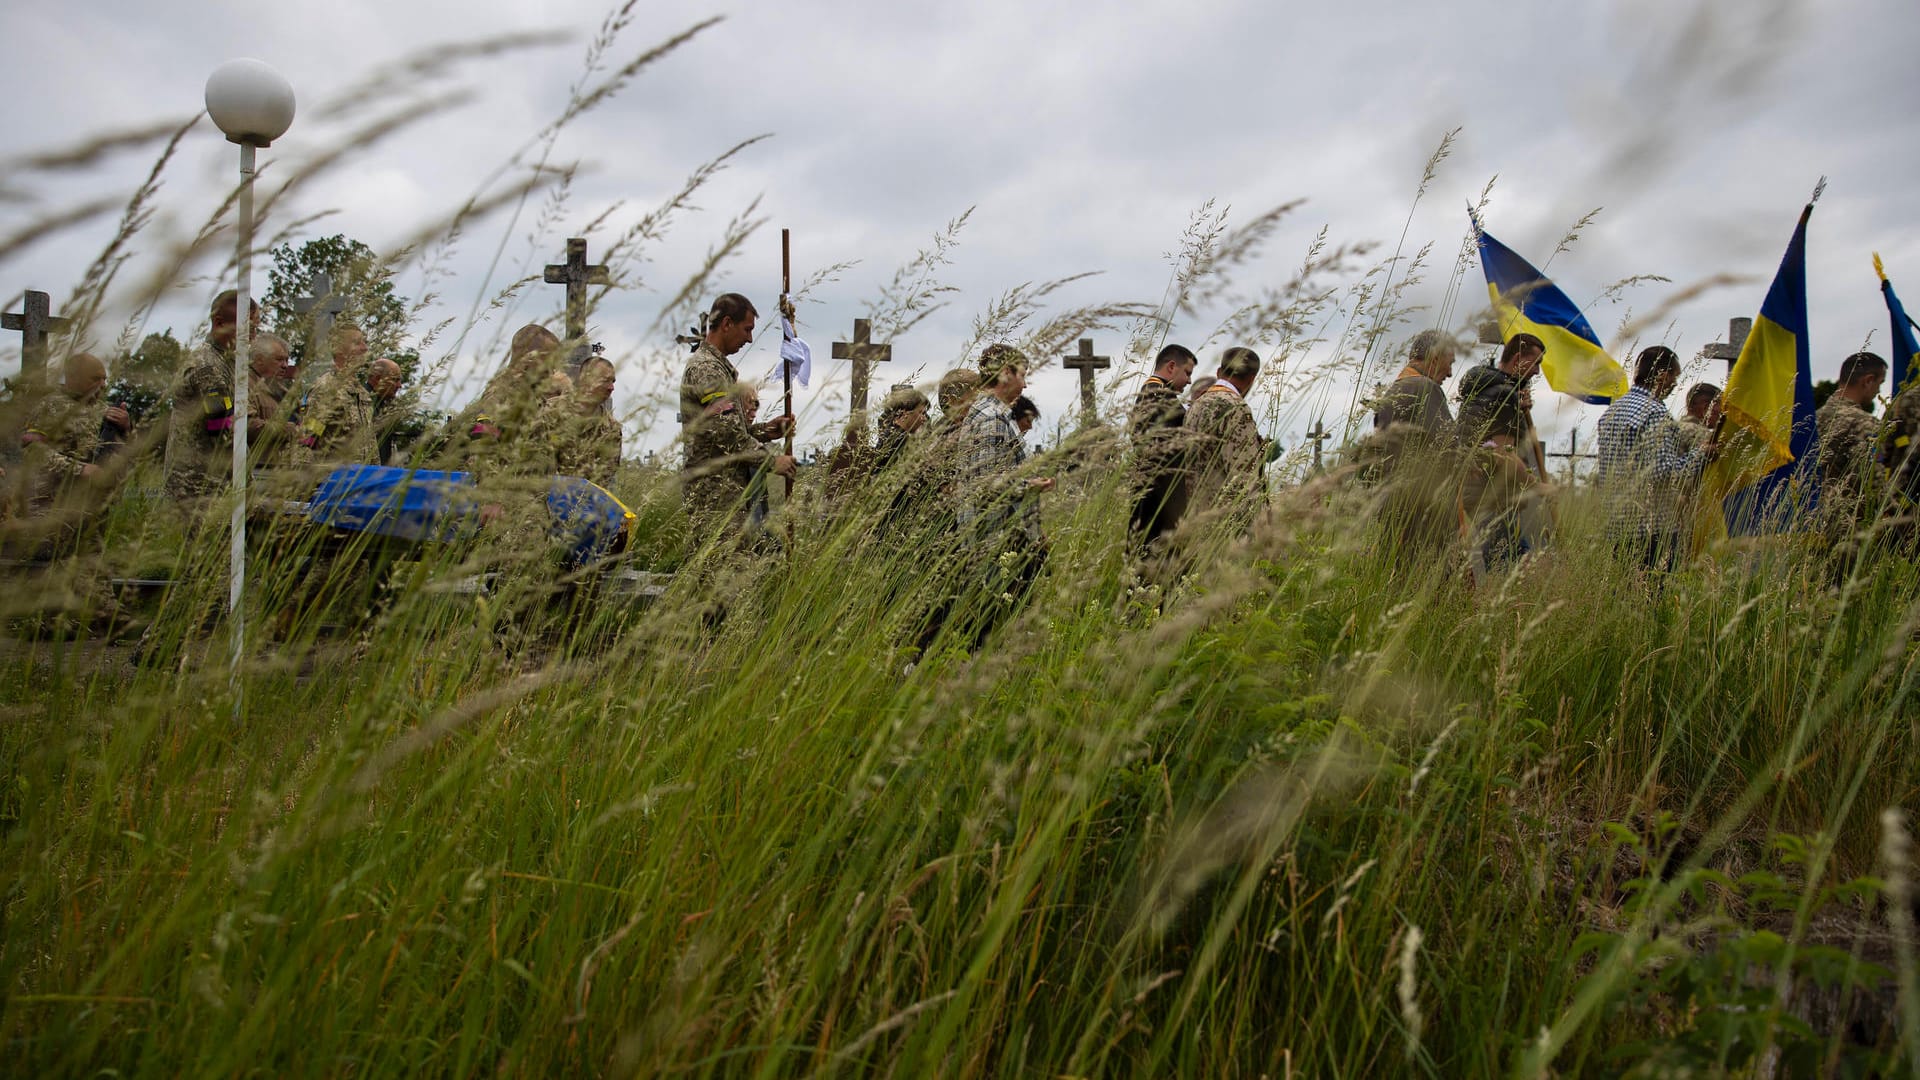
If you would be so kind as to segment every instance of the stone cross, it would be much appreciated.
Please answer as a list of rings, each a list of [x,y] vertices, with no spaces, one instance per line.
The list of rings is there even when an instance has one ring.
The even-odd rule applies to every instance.
[[[1576,482],[1578,477],[1577,468],[1579,459],[1595,459],[1598,455],[1592,452],[1581,453],[1578,448],[1578,429],[1569,432],[1569,449],[1564,452],[1550,452],[1547,456],[1553,458],[1561,458],[1567,460],[1567,481],[1570,485]]]
[[[0,327],[22,333],[22,374],[45,367],[48,335],[50,331],[63,331],[69,327],[69,319],[51,315],[50,295],[44,292],[29,290],[24,293],[23,311],[16,313],[6,313],[0,317]]]
[[[1316,421],[1315,426],[1306,433],[1304,437],[1313,442],[1313,469],[1317,472],[1322,471],[1322,445],[1333,436],[1325,429],[1323,418]]]
[[[1078,341],[1078,352],[1066,356],[1062,361],[1063,366],[1077,370],[1079,375],[1081,408],[1084,420],[1090,421],[1095,411],[1094,380],[1096,371],[1107,369],[1111,366],[1111,357],[1094,355],[1092,340],[1083,338]]]
[[[587,265],[587,241],[583,238],[569,238],[566,243],[566,262],[562,264],[549,264],[544,269],[544,282],[551,284],[563,284],[566,288],[565,337],[569,342],[582,342],[586,335],[587,285],[611,283],[608,267],[604,265]]]
[[[1730,318],[1728,341],[1724,343],[1717,342],[1709,344],[1703,352],[1704,357],[1726,361],[1730,371],[1733,364],[1737,360],[1751,330],[1752,319],[1745,317]]]
[[[335,318],[345,310],[345,299],[334,291],[331,275],[323,271],[315,273],[310,283],[311,295],[294,299],[291,304],[296,312],[311,315],[309,346],[302,358],[315,366],[316,370],[322,370],[331,363],[331,335]]]
[[[891,343],[872,343],[870,320],[857,318],[854,322],[854,329],[851,342],[833,342],[831,356],[835,360],[848,360],[852,362],[852,408],[864,416],[868,408],[869,378],[872,364],[891,361]]]

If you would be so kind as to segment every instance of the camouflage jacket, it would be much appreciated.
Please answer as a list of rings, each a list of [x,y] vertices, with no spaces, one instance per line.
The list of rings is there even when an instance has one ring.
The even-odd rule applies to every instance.
[[[610,486],[621,459],[622,433],[619,423],[604,410],[597,408],[586,414],[580,413],[578,403],[564,396],[549,403],[536,422],[543,436],[552,448],[557,472],[561,475],[586,479],[604,488]]]
[[[731,394],[738,379],[737,370],[730,360],[709,343],[702,340],[688,359],[681,386],[679,419],[684,429],[702,422],[709,407]]]
[[[1889,407],[1882,433],[1880,459],[1894,480],[1895,487],[1908,502],[1920,502],[1920,454],[1914,453],[1920,441],[1920,386],[1914,386],[1899,394]]]
[[[1264,447],[1250,408],[1234,389],[1223,382],[1210,387],[1188,410],[1186,424],[1191,433],[1189,452],[1190,500],[1195,509],[1205,509],[1215,505],[1258,499],[1263,493]]]
[[[1857,404],[1836,393],[1816,413],[1823,490],[1844,498],[1855,498],[1876,492],[1879,467],[1874,450],[1881,423]]]
[[[517,384],[503,384],[490,389],[450,421],[449,442],[459,449],[452,464],[474,475],[475,481],[482,484],[535,485],[542,493],[555,469],[553,447],[543,433],[540,417],[548,402],[535,388]]]
[[[1132,479],[1136,487],[1141,487],[1164,475],[1185,469],[1188,413],[1177,392],[1157,375],[1148,378],[1140,389],[1128,418],[1128,434],[1134,450]]]
[[[34,406],[21,437],[23,455],[28,474],[30,504],[37,508],[53,500],[67,484],[79,477],[95,455],[105,406],[103,402],[78,401],[62,389],[54,389]]]
[[[372,396],[357,374],[332,368],[322,375],[309,394],[299,427],[299,443],[294,456],[297,464],[366,464],[374,462],[375,455]]]
[[[955,515],[956,471],[961,442],[960,416],[954,412],[929,425],[923,434],[907,440],[900,455],[895,459],[888,482],[894,486],[884,524],[885,529],[921,529],[931,536],[943,536],[951,532]]]
[[[1712,429],[1689,416],[1680,418],[1675,421],[1680,450],[1684,453],[1690,453],[1704,445],[1712,434]]]
[[[165,456],[165,485],[168,495],[177,499],[214,495],[224,489],[231,474],[231,441],[234,422],[232,359],[203,342],[195,346],[172,388],[172,405]]]
[[[744,512],[746,492],[755,474],[772,460],[773,453],[748,431],[744,415],[730,396],[737,379],[737,370],[712,345],[702,340],[687,364],[681,387],[681,416],[684,461],[682,504],[698,516]]]

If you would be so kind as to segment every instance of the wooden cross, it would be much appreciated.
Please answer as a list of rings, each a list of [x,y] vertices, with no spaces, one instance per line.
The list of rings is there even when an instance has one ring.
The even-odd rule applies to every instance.
[[[831,356],[837,360],[844,359],[852,362],[852,408],[862,414],[867,412],[870,368],[874,364],[891,360],[891,343],[872,343],[870,320],[856,318],[851,342],[833,342]]]
[[[22,374],[44,368],[46,363],[47,339],[50,331],[63,331],[69,327],[68,318],[51,316],[50,294],[29,289],[24,295],[23,311],[18,313],[6,313],[0,317],[0,326],[6,330],[19,331],[22,335]]]
[[[1567,468],[1567,481],[1569,485],[1575,483],[1578,477],[1577,468],[1577,462],[1581,459],[1595,459],[1598,455],[1592,452],[1582,453],[1578,451],[1578,429],[1569,432],[1569,449],[1565,452],[1549,452],[1547,457],[1566,459],[1568,463]]]
[[[707,335],[710,312],[702,312],[699,317],[697,325],[690,334],[677,334],[674,340],[678,344],[687,345],[690,352],[696,350]]]
[[[1315,472],[1322,471],[1322,447],[1324,442],[1332,437],[1331,433],[1324,428],[1324,418],[1316,420],[1315,426],[1306,433],[1304,437],[1313,442],[1313,468]]]
[[[1093,341],[1083,338],[1078,341],[1078,352],[1066,356],[1062,362],[1063,366],[1076,369],[1079,373],[1081,405],[1083,420],[1090,420],[1095,411],[1094,381],[1095,371],[1110,368],[1111,360],[1110,356],[1098,356],[1093,353]]]
[[[1708,359],[1717,359],[1726,361],[1730,368],[1737,360],[1751,330],[1752,319],[1745,317],[1730,318],[1728,341],[1724,343],[1717,342],[1709,344],[1702,353]]]
[[[583,238],[569,238],[566,243],[566,262],[562,264],[549,264],[544,269],[544,283],[565,285],[567,292],[565,318],[566,339],[576,343],[586,337],[587,285],[611,283],[608,268],[604,265],[587,265],[587,241]]]
[[[309,335],[309,346],[302,358],[323,368],[331,362],[331,335],[335,317],[345,311],[345,299],[334,291],[331,275],[322,271],[314,274],[310,283],[311,295],[294,299],[291,304],[296,312],[311,315],[312,320]]]

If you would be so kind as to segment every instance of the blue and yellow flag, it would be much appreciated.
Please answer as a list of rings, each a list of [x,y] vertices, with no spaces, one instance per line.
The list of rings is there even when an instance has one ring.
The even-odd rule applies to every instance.
[[[1583,314],[1558,287],[1524,259],[1483,231],[1477,216],[1473,216],[1478,248],[1503,342],[1518,333],[1532,333],[1547,346],[1541,370],[1550,388],[1594,404],[1606,404],[1627,392],[1630,383],[1624,369],[1607,354]]]
[[[1806,229],[1813,207],[1810,202],[1802,212],[1793,237],[1720,397],[1724,415],[1718,435],[1719,452],[1703,474],[1696,543],[1704,545],[1733,532],[1783,531],[1818,501],[1817,435],[1808,338],[1805,263]]]
[[[1906,313],[1887,276],[1880,255],[1875,253],[1873,257],[1874,268],[1880,279],[1882,291],[1891,316],[1892,328],[1890,343],[1892,352],[1890,377],[1891,396],[1896,396],[1907,387],[1907,380],[1914,371],[1916,362],[1920,360],[1920,342],[1916,341],[1914,322]]]

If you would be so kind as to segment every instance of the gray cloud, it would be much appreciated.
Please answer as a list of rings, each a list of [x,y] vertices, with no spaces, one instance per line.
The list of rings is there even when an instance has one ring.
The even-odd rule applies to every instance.
[[[1583,212],[1606,209],[1550,271],[1579,302],[1633,273],[1673,278],[1588,311],[1602,335],[1681,285],[1724,271],[1755,279],[1684,304],[1658,336],[1687,354],[1722,335],[1728,315],[1752,314],[1815,178],[1832,178],[1809,244],[1815,371],[1828,374],[1871,330],[1884,348],[1887,322],[1867,262],[1872,250],[1920,297],[1920,226],[1906,203],[1917,152],[1912,9],[1905,0],[1834,0],[1820,4],[1352,5],[1327,10],[1232,2],[1047,6],[1000,1],[942,8],[859,0],[803,6],[770,2],[744,5],[560,137],[553,160],[587,162],[556,214],[536,196],[511,225],[500,268],[480,287],[509,217],[496,214],[465,234],[447,256],[432,321],[464,314],[515,277],[559,256],[561,241],[613,205],[594,250],[676,189],[689,170],[743,138],[771,131],[694,199],[699,207],[631,268],[638,287],[611,294],[595,314],[596,333],[627,359],[618,402],[655,447],[670,434],[671,345],[641,336],[732,215],[758,197],[766,225],[719,281],[770,301],[777,290],[778,228],[794,229],[797,276],[834,262],[859,261],[803,311],[823,379],[801,398],[810,436],[827,439],[844,413],[844,372],[823,358],[888,277],[950,217],[977,206],[944,279],[959,287],[949,306],[895,343],[900,369],[953,363],[981,307],[1016,283],[1103,271],[1061,291],[1060,304],[1160,300],[1187,216],[1210,196],[1245,216],[1298,197],[1308,199],[1236,279],[1246,293],[1287,280],[1323,224],[1333,240],[1434,245],[1415,304],[1440,305],[1466,225],[1463,205],[1497,172],[1488,227],[1538,264]],[[604,8],[582,0],[535,9],[498,0],[448,7],[344,1],[325,8],[93,4],[9,28],[21,62],[4,70],[11,154],[192,113],[207,71],[231,55],[260,55],[282,69],[300,92],[304,115],[266,158],[285,176],[348,127],[313,121],[313,107],[374,68],[437,42],[523,30],[572,29],[574,41],[474,62],[418,92],[471,88],[477,99],[359,153],[303,190],[277,221],[338,209],[311,228],[390,246],[459,204],[507,155],[562,109]],[[161,193],[163,220],[136,247],[154,259],[164,231],[191,232],[231,184],[231,150],[205,125],[186,141]],[[0,187],[33,192],[37,203],[0,203],[0,236],[58,207],[134,188],[150,162],[126,151],[77,174],[7,175]],[[103,219],[38,243],[0,265],[0,294],[70,288],[112,229]],[[1351,378],[1335,374],[1282,400],[1256,401],[1285,440],[1352,399]],[[537,285],[466,338],[454,375],[490,367],[486,346],[519,320],[556,315],[559,291]],[[609,65],[715,12],[703,3],[641,4]],[[189,329],[211,281],[170,294],[150,325]],[[1050,418],[1069,413],[1075,380],[1054,369],[1037,375],[1034,392]],[[1465,130],[1408,222],[1420,170],[1444,131]],[[1177,322],[1175,340],[1205,340],[1225,309]],[[1456,321],[1485,294],[1475,266],[1460,285]],[[773,338],[763,336],[742,367],[757,376],[773,367]],[[1400,342],[1435,316],[1414,312],[1390,335]],[[1120,352],[1124,335],[1097,334],[1101,352]],[[1555,415],[1550,431],[1580,420],[1577,407]]]

